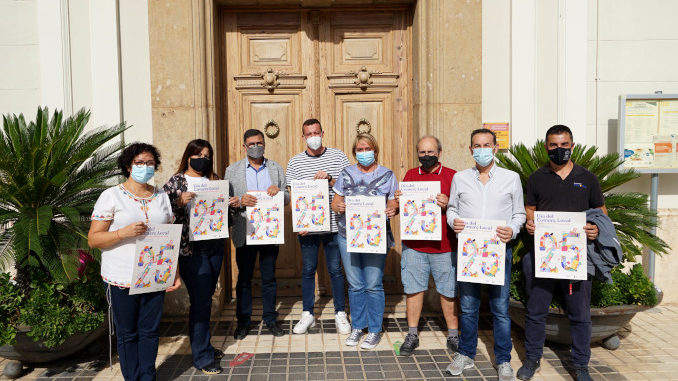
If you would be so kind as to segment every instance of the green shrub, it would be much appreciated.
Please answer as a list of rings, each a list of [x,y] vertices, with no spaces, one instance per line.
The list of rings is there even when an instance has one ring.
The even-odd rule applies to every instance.
[[[592,283],[591,300],[590,307],[604,307],[626,305],[638,305],[653,306],[658,303],[658,297],[657,292],[649,278],[645,275],[644,270],[641,264],[637,263],[631,269],[629,274],[625,274],[620,268],[613,269],[611,273],[613,281],[612,284],[603,283],[595,278]],[[525,281],[524,276],[521,270],[518,266],[514,266],[511,276],[510,295],[513,299],[526,303],[527,299],[525,291]],[[564,306],[563,298],[560,293],[555,293],[550,307],[559,308]]]
[[[87,332],[95,329],[103,323],[106,304],[103,285],[97,281],[84,278],[68,285],[59,284],[49,280],[46,275],[33,274],[33,281],[31,285],[31,291],[28,296],[23,296],[15,283],[10,280],[9,274],[3,273],[0,277],[0,345],[11,345],[15,343],[17,327],[25,327],[29,328],[27,335],[49,348],[55,347],[63,343],[65,339],[78,332]],[[89,266],[97,270],[99,266]]]

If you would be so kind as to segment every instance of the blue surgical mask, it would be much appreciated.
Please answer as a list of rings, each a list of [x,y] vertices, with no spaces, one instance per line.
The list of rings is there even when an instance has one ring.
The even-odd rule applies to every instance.
[[[480,166],[484,167],[490,164],[494,158],[493,148],[473,148],[473,158]]]
[[[358,152],[356,153],[356,157],[358,161],[361,165],[366,167],[371,165],[375,160],[374,153],[374,151],[364,151],[362,152]]]
[[[145,184],[154,176],[155,170],[154,166],[140,165],[132,165],[131,176],[136,182],[141,184]]]

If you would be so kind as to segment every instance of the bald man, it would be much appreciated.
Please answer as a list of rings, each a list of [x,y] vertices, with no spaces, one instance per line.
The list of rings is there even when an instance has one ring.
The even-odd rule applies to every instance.
[[[408,333],[400,349],[400,355],[409,356],[419,345],[418,326],[424,299],[424,292],[428,289],[429,277],[433,276],[440,299],[443,312],[448,328],[447,346],[450,351],[456,352],[458,347],[458,320],[456,304],[456,239],[453,231],[443,222],[442,227],[442,239],[438,241],[426,241],[402,240],[401,276],[406,296],[406,306],[408,325]],[[418,142],[416,147],[420,166],[409,170],[403,180],[407,182],[420,181],[440,181],[441,191],[436,198],[437,203],[445,214],[449,198],[451,184],[456,171],[442,165],[439,160],[442,152],[442,147],[439,139],[433,136],[424,136]],[[402,193],[398,190],[395,194],[397,200]]]

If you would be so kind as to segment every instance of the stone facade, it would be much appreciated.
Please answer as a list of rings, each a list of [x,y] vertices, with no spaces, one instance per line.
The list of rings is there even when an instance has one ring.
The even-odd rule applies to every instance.
[[[374,0],[362,1],[288,1],[265,1],[267,7],[298,5],[304,7],[359,6],[369,12],[371,6],[412,4],[414,17],[412,22],[413,106],[413,137],[431,134],[440,137],[444,146],[442,161],[448,166],[461,169],[473,164],[467,149],[469,132],[481,126],[481,68],[482,50],[481,2],[461,0],[430,0],[387,2]],[[174,170],[186,143],[193,138],[205,138],[215,143],[215,150],[219,153],[221,134],[218,130],[223,125],[216,117],[216,94],[220,91],[217,79],[219,71],[215,64],[215,15],[218,5],[262,5],[257,1],[229,1],[216,3],[212,1],[150,0],[149,5],[149,26],[151,73],[151,88],[154,144],[164,153],[164,165],[157,177],[167,179]],[[167,312],[182,312],[185,307],[183,294],[168,298]],[[218,156],[220,173],[225,167],[223,153]],[[416,158],[410,158],[413,166]]]

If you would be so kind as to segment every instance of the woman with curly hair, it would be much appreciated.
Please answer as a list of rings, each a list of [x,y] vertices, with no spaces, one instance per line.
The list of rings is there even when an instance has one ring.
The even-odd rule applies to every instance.
[[[162,313],[165,291],[128,295],[132,279],[134,258],[136,253],[136,238],[145,233],[149,224],[163,224],[172,223],[173,215],[168,195],[162,190],[147,184],[160,164],[160,154],[154,146],[143,143],[133,143],[123,150],[118,160],[119,167],[126,180],[122,183],[107,189],[101,194],[95,205],[92,213],[88,241],[90,247],[102,249],[101,275],[106,285],[117,336],[117,345],[121,370],[125,380],[156,380],[155,362],[158,349],[158,329]],[[167,291],[172,291],[178,288],[182,282],[176,276],[174,283]]]

